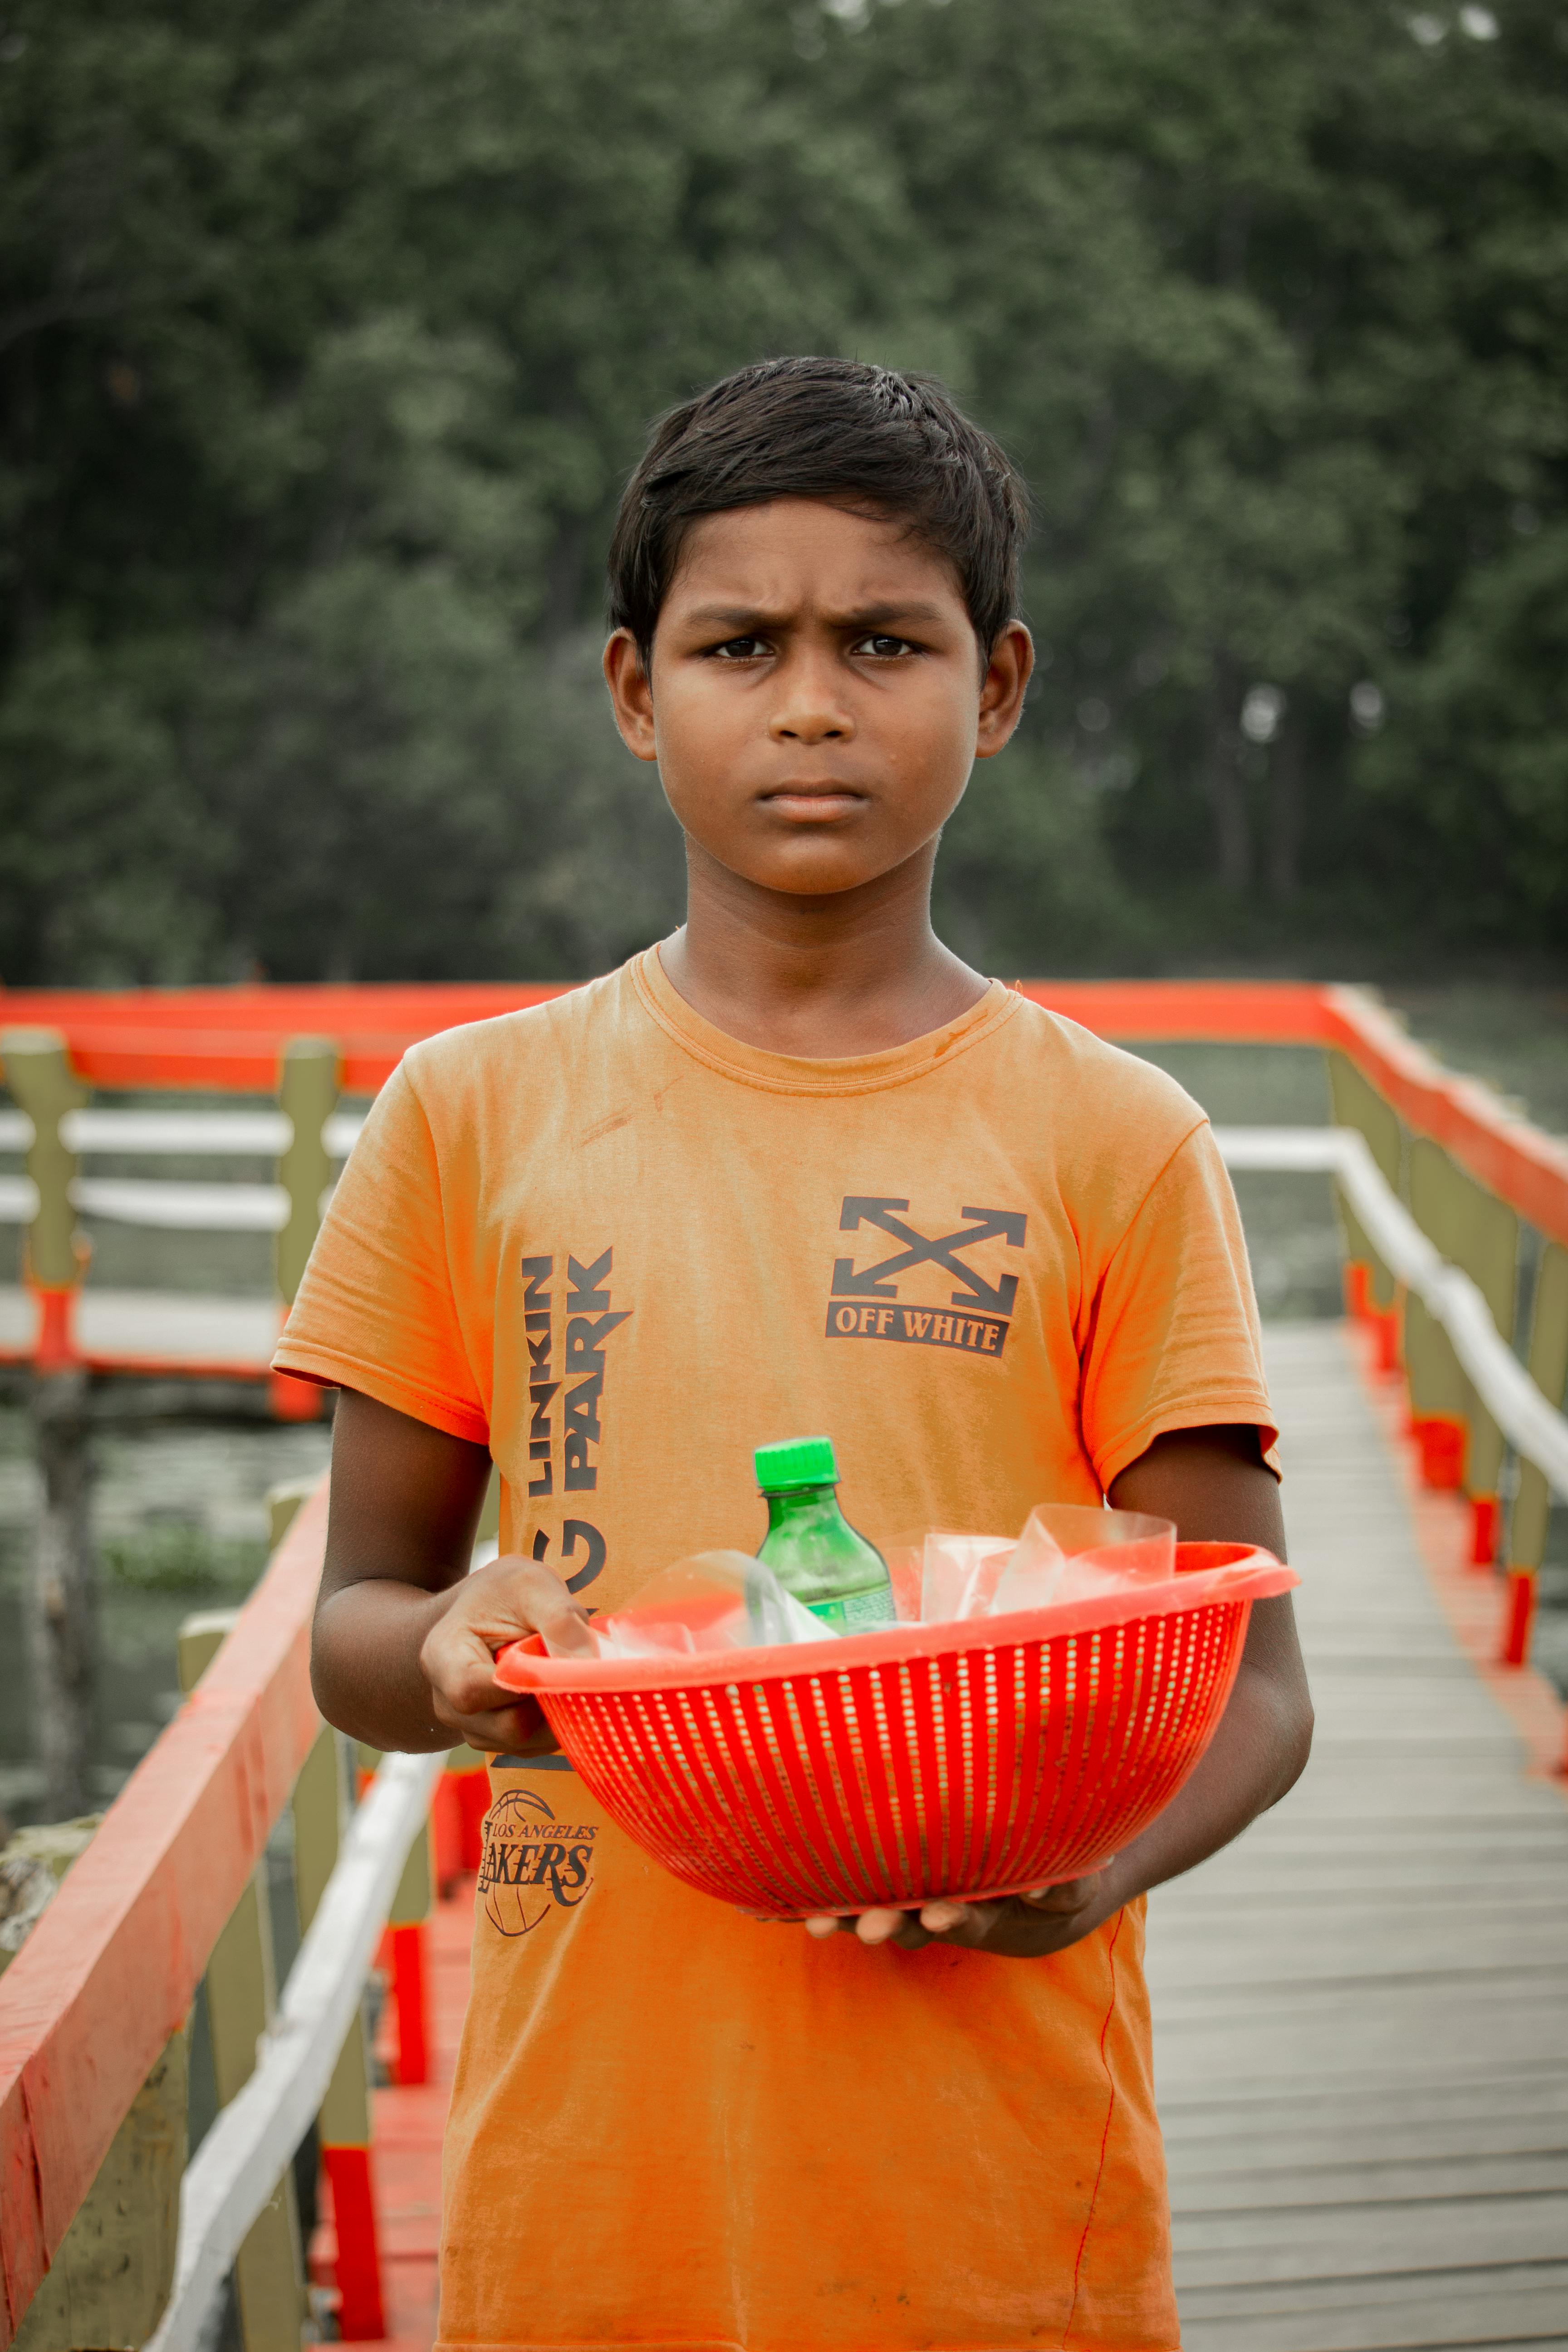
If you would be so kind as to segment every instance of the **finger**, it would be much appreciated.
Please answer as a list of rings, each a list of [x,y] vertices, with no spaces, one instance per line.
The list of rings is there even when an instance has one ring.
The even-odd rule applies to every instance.
[[[1042,1888],[1026,1891],[1020,1899],[1033,1909],[1068,1913],[1083,1907],[1093,1896],[1097,1874]]]
[[[1007,1903],[959,1903],[947,1899],[941,1903],[929,1906],[921,1914],[921,1925],[951,1945],[969,1948],[984,1948],[1011,1907]],[[942,1928],[933,1927],[930,1914],[954,1911],[960,1916],[949,1926]]]
[[[804,1923],[807,1934],[819,1941],[834,1937],[844,1923],[835,1915],[815,1915],[806,1918]]]
[[[521,1710],[531,1703],[504,1690],[490,1674],[469,1663],[460,1664],[436,1657],[426,1661],[426,1670],[437,1712],[444,1720],[458,1721]]]
[[[455,1606],[429,1631],[420,1655],[421,1669],[435,1692],[461,1715],[475,1715],[532,1701],[502,1685],[496,1678],[494,1650],[518,1636],[519,1625],[489,1610],[481,1616],[472,1615],[465,1606]],[[563,1612],[549,1619],[552,1640],[558,1632],[562,1642],[581,1640],[593,1652],[586,1619],[570,1601]]]
[[[448,1641],[470,1656],[475,1644],[485,1651],[487,1666],[500,1647],[537,1632],[560,1645],[592,1654],[585,1608],[568,1592],[559,1576],[545,1564],[510,1555],[489,1564],[466,1579],[428,1639],[438,1649]]]
[[[560,1753],[557,1740],[535,1709],[526,1713],[515,1706],[459,1715],[437,1706],[437,1719],[459,1739],[482,1751],[528,1758]]]
[[[933,1935],[946,1934],[968,1922],[972,1916],[972,1906],[956,1898],[939,1898],[924,1905],[919,1914],[921,1926]]]
[[[547,1721],[536,1699],[528,1695],[508,1692],[492,1681],[430,1675],[427,1667],[432,1709],[438,1721],[458,1727],[467,1721],[492,1717],[510,1720],[525,1745],[547,1728]]]
[[[519,1555],[507,1555],[496,1560],[469,1581],[472,1622],[496,1647],[526,1633],[538,1632],[550,1642],[578,1654],[597,1654],[588,1627],[587,1610],[567,1590],[560,1576],[551,1567]]]
[[[545,1641],[550,1655],[596,1658],[599,1654],[585,1609],[567,1597],[563,1606],[538,1610],[536,1630]]]
[[[434,1626],[426,1637],[421,1652],[420,1666],[437,1696],[462,1714],[477,1714],[501,1705],[515,1705],[519,1695],[505,1693],[495,1680],[493,1654],[482,1633],[456,1611],[451,1611]]]
[[[861,1943],[873,1947],[887,1943],[908,1923],[909,1914],[896,1908],[871,1908],[860,1914],[855,1923],[855,1932]]]

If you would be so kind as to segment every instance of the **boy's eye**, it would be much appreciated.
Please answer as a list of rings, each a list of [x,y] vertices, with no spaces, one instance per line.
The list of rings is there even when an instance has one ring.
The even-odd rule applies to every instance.
[[[915,650],[909,641],[898,636],[878,633],[868,635],[858,642],[851,650],[858,655],[868,655],[876,658],[894,658],[911,653]]]
[[[742,635],[727,641],[712,649],[714,658],[736,660],[754,659],[766,654],[768,648],[763,641],[753,635]]]

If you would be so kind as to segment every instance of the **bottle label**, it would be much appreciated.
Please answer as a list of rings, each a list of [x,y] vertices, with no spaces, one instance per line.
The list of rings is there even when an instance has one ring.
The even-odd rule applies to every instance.
[[[898,1622],[890,1590],[885,1587],[867,1590],[813,1605],[811,1612],[837,1631],[844,1633],[886,1629]]]

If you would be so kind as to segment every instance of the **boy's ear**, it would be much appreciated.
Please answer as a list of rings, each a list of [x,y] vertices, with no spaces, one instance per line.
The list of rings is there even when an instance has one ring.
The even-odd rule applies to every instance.
[[[619,731],[629,751],[639,759],[651,762],[657,758],[650,679],[635,639],[624,626],[613,632],[604,650],[603,667]]]
[[[983,681],[979,709],[975,757],[993,757],[1007,744],[1019,721],[1035,658],[1032,638],[1026,626],[1016,618],[1006,625],[993,646]]]

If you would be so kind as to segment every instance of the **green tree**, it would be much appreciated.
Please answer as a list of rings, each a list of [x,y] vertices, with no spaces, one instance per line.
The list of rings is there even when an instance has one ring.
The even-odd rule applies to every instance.
[[[969,361],[965,387],[1026,466],[1041,507],[1030,602],[1049,660],[1033,713],[1036,730],[1107,795],[1122,869],[1151,893],[1207,872],[1239,907],[1347,883],[1373,861],[1397,889],[1403,864],[1371,793],[1375,774],[1351,720],[1351,693],[1384,677],[1406,642],[1419,663],[1513,500],[1561,513],[1563,423],[1561,275],[1568,91],[1562,20],[1546,6],[1405,16],[1329,0],[1260,6],[1229,0],[1046,0],[1033,6],[970,0],[967,5],[879,14],[860,37],[862,106],[878,91],[923,228],[954,257],[948,298]],[[1427,841],[1423,877],[1458,929],[1476,913],[1462,827],[1437,794],[1405,810]],[[1530,763],[1562,779],[1568,751],[1546,665],[1533,698],[1514,699]],[[950,102],[954,89],[1006,94],[990,108]]]
[[[1039,505],[1027,589],[1042,663],[1020,744],[978,774],[944,850],[943,919],[973,955],[1014,970],[1154,960],[1346,926],[1365,905],[1431,940],[1561,940],[1568,895],[1562,669],[1568,42],[1552,0],[1400,15],[1333,0],[671,1],[653,11],[597,0],[240,0],[219,16],[183,0],[14,0],[0,41],[0,978],[174,979],[203,973],[566,972],[601,967],[675,919],[679,844],[648,773],[618,748],[590,658],[602,545],[648,415],[758,352],[841,350],[942,373],[1025,465]]]

